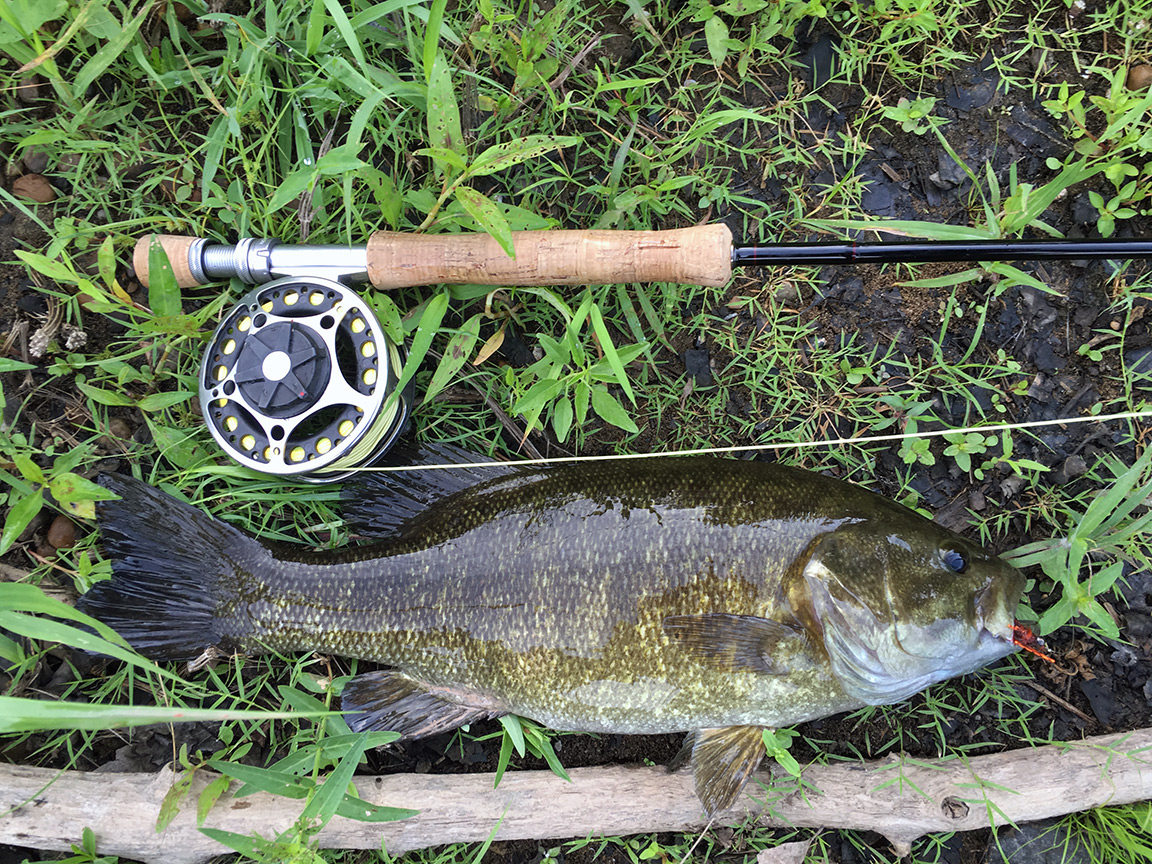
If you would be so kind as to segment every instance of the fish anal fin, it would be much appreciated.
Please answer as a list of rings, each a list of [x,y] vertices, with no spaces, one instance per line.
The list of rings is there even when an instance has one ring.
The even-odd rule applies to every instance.
[[[695,791],[709,816],[728,809],[735,804],[749,777],[759,765],[766,752],[763,740],[763,726],[735,726],[700,730],[695,733],[692,754]]]
[[[348,726],[355,732],[374,730],[399,732],[404,739],[416,739],[452,730],[469,723],[507,713],[475,694],[428,685],[397,670],[382,670],[357,676],[346,684],[342,696],[342,706]]]
[[[786,642],[805,639],[803,630],[762,617],[714,613],[710,614],[669,616],[663,619],[663,631],[672,640],[688,650],[697,661],[720,671],[746,671],[772,675],[787,674],[788,670],[775,656],[777,647]]]

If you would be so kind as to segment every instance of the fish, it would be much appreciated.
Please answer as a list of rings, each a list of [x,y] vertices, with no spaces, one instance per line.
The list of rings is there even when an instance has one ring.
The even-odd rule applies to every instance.
[[[762,732],[867,706],[896,703],[937,682],[974,671],[1017,650],[1015,611],[1025,585],[1021,573],[982,547],[897,503],[845,481],[777,463],[705,457],[586,462],[544,468],[489,462],[445,444],[413,453],[411,464],[451,464],[440,470],[360,477],[344,486],[344,517],[369,543],[326,551],[274,548],[136,479],[108,474],[99,480],[118,498],[98,503],[97,522],[113,574],[81,596],[80,608],[118,631],[139,653],[157,660],[203,662],[236,654],[313,651],[367,660],[386,667],[353,677],[342,690],[342,709],[352,730],[392,730],[411,740],[512,713],[564,731],[633,734],[686,732],[695,790],[708,815],[733,807],[765,752]]]

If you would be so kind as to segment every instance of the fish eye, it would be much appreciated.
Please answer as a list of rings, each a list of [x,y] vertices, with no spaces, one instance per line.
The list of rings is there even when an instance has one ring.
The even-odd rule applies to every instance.
[[[943,552],[942,558],[945,565],[954,572],[958,574],[964,573],[967,568],[968,564],[967,560],[962,553],[954,549],[948,549]]]

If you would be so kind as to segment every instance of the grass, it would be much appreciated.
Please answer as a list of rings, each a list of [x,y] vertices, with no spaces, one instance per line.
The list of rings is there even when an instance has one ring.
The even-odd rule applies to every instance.
[[[318,243],[359,243],[376,228],[443,233],[552,227],[667,228],[725,219],[747,243],[800,238],[817,229],[868,228],[858,170],[887,146],[960,146],[943,114],[941,77],[988,55],[1010,100],[1043,102],[1065,142],[1043,176],[1019,177],[969,163],[970,191],[957,212],[925,212],[909,232],[940,237],[946,220],[994,237],[1045,229],[1065,185],[1089,191],[1101,234],[1146,224],[1150,99],[1123,86],[1128,66],[1148,62],[1148,0],[1100,1],[1069,23],[1064,2],[994,4],[921,0],[558,4],[300,0],[207,7],[121,0],[0,0],[0,50],[5,51],[1,143],[15,164],[38,151],[62,186],[59,200],[42,207],[0,191],[23,225],[18,259],[47,305],[43,318],[22,315],[43,353],[2,359],[6,424],[0,436],[7,509],[0,547],[39,586],[83,590],[108,572],[88,520],[96,493],[84,479],[107,458],[265,538],[332,548],[348,540],[333,491],[284,484],[223,462],[199,418],[194,396],[199,353],[215,321],[246,289],[238,284],[179,291],[168,281],[137,289],[126,266],[135,238],[153,230],[231,240],[242,234]],[[415,412],[425,437],[511,457],[526,428],[541,450],[590,454],[822,440],[1015,420],[1037,370],[1016,344],[991,344],[987,332],[1015,288],[1060,291],[1024,267],[993,266],[949,272],[890,270],[868,287],[928,297],[929,328],[855,333],[814,270],[741,272],[723,289],[668,285],[401,290],[376,299],[383,313],[400,312],[409,339],[423,320],[427,336],[412,365],[420,392],[444,388]],[[1043,624],[1114,637],[1104,606],[1122,561],[1147,564],[1139,531],[1148,471],[1133,465],[1143,426],[1111,425],[1117,457],[1095,461],[1076,483],[1052,484],[1054,465],[1033,459],[1032,432],[796,450],[787,459],[848,478],[930,511],[929,469],[1019,485],[973,517],[972,531],[998,550],[1031,540],[1018,554],[1045,564],[1032,597]],[[350,667],[314,657],[263,657],[180,679],[128,665],[75,673],[60,695],[100,705],[175,705],[226,710],[325,707]],[[1046,741],[1013,681],[1026,669],[1016,660],[989,675],[858,716],[862,758],[910,746],[962,753],[947,731],[956,712],[993,704],[995,721],[974,744]],[[1086,336],[1074,362],[1098,366],[1102,385],[1086,413],[1144,409],[1144,382],[1124,360],[1149,297],[1148,277],[1119,274],[1103,287],[1118,325]],[[239,762],[255,737],[279,755],[324,753],[325,722],[238,718],[223,723],[215,764]],[[102,735],[49,716],[35,721],[59,731],[6,738],[31,760],[89,767]],[[41,682],[51,643],[22,618],[26,633],[5,618],[6,695],[23,696]],[[618,860],[680,860],[695,838],[657,837],[565,842],[565,855],[617,854]],[[77,545],[44,559],[23,529],[57,510],[80,520]],[[692,855],[746,858],[780,838],[749,830],[721,850],[707,837]],[[817,89],[800,66],[813,29],[837,34]],[[504,726],[500,759],[551,751],[545,734]],[[535,358],[518,366],[476,359],[481,347],[505,341]],[[713,382],[691,381],[680,358],[695,346],[708,348]],[[476,861],[479,850],[451,848],[410,860]],[[813,856],[867,839],[817,837]],[[918,844],[914,861],[938,860],[944,839]],[[307,778],[344,761],[347,751],[311,761]],[[841,110],[847,121],[828,133],[819,118]],[[1132,809],[1125,823],[1145,832],[1148,814]],[[483,401],[488,398],[513,417],[507,429]],[[315,803],[311,816],[328,814],[336,799]],[[207,758],[183,754],[190,771]],[[36,81],[36,101],[18,87]]]

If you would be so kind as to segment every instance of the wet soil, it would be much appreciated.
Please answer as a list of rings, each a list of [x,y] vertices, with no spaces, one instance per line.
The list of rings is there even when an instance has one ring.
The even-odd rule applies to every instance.
[[[1129,572],[1111,608],[1122,627],[1122,642],[1093,642],[1062,629],[1050,641],[1054,667],[1030,658],[1005,660],[1004,667],[1027,673],[1000,682],[1007,691],[974,711],[951,712],[944,728],[918,722],[928,715],[924,694],[913,697],[900,712],[858,718],[834,717],[804,725],[793,752],[802,762],[820,751],[836,756],[873,758],[898,750],[916,758],[933,758],[943,746],[983,745],[981,752],[1017,746],[1025,735],[1066,740],[1149,725],[1152,697],[1152,574]],[[1009,288],[992,299],[973,360],[994,364],[999,347],[1021,362],[1022,392],[931,393],[940,420],[955,428],[976,421],[971,404],[1009,420],[1044,420],[1081,414],[1086,407],[1115,395],[1120,364],[1152,369],[1152,344],[1142,299],[1119,311],[1113,302],[1118,287],[1144,271],[1138,263],[1119,273],[1107,262],[1025,263],[1018,265],[1058,291],[1061,297],[1026,287]],[[1014,167],[1019,181],[1040,185],[1052,175],[1044,160],[1064,157],[1069,145],[1044,109],[1025,92],[1000,88],[996,70],[987,57],[939,80],[936,92],[948,142],[976,174],[988,163],[1001,179]],[[863,362],[875,349],[923,358],[937,337],[951,288],[903,288],[904,271],[826,267],[815,279],[815,296],[795,300],[797,320],[814,323],[816,336],[832,345],[848,338]],[[862,209],[878,217],[968,224],[972,181],[932,137],[896,132],[856,165],[819,165],[807,178],[815,195],[851,171],[867,181]],[[1054,426],[1017,439],[1017,455],[1052,468],[1045,482],[1054,487],[1082,483],[1085,468],[1106,452],[1134,459],[1135,446],[1119,425]],[[445,735],[377,751],[367,769],[377,773],[491,771],[497,764],[499,723],[474,724],[470,737]],[[939,520],[958,529],[967,525],[969,508],[979,514],[1024,492],[1011,476],[994,472],[977,481],[944,458],[916,471],[911,484]],[[153,770],[170,761],[182,742],[208,753],[220,746],[212,726],[193,725],[176,730],[150,728],[101,740],[78,767],[108,770]],[[565,767],[612,763],[667,763],[681,747],[681,735],[649,736],[559,736],[555,747]],[[663,373],[704,391],[727,364],[717,339],[658,348],[657,361]],[[0,265],[0,332],[35,331],[47,309],[22,267]],[[5,392],[22,396],[38,387],[30,410],[66,436],[75,396],[39,372],[5,376]],[[1042,219],[1068,236],[1095,236],[1095,213],[1087,203],[1089,190],[1108,192],[1103,182],[1069,191]],[[811,133],[830,137],[845,131],[864,91],[832,83],[823,90],[827,104],[806,118]],[[743,272],[715,309],[741,341],[756,335],[762,323],[751,310],[729,314],[729,301],[773,275],[752,270]],[[14,261],[13,249],[39,247],[46,239],[24,215],[12,210],[0,213],[0,261]],[[836,34],[826,29],[803,36],[797,54],[806,62],[808,84],[825,76]],[[953,837],[943,848],[942,861],[999,860],[985,833]],[[831,859],[848,864],[891,857],[881,840],[864,834],[864,843],[831,840]],[[964,359],[976,334],[973,315],[954,321],[939,348],[944,363]],[[69,663],[85,667],[90,661],[55,654],[45,658],[37,685],[46,693],[61,692],[70,678]],[[560,842],[494,844],[492,861],[534,861]],[[893,449],[881,453],[876,471],[879,489],[895,495],[904,466]],[[742,193],[771,205],[780,203],[780,185],[750,172],[742,181]],[[744,840],[729,829],[718,829],[712,861],[745,860]],[[36,753],[36,739],[10,745],[4,758],[62,766],[67,755]],[[1106,352],[1098,361],[1077,353],[1080,345],[1124,331],[1126,353]],[[934,698],[969,705],[984,683],[968,679],[950,684]],[[1016,736],[1005,732],[999,712],[1016,703],[1037,703]],[[595,857],[595,846],[560,856],[570,864],[629,860],[613,846]],[[25,549],[44,552],[47,524],[38,523],[9,562],[22,567]],[[992,293],[989,282],[974,282],[955,293],[959,304],[983,303]],[[1004,549],[1030,540],[1028,525],[1012,522],[996,540]],[[1051,66],[1017,72],[1080,81],[1074,69]],[[1152,223],[1139,218],[1120,224],[1119,235],[1152,235]],[[945,275],[964,266],[938,265],[918,269],[916,277]],[[268,753],[267,742],[256,741],[250,759],[257,761]],[[503,353],[516,364],[516,341],[510,338]],[[519,766],[544,769],[541,759],[514,760]],[[1037,591],[1030,599],[1042,610],[1049,600]],[[0,849],[0,861],[20,859],[18,854]],[[15,340],[8,356],[21,356],[21,342]],[[728,410],[743,411],[738,395]],[[133,429],[143,424],[126,412]]]

